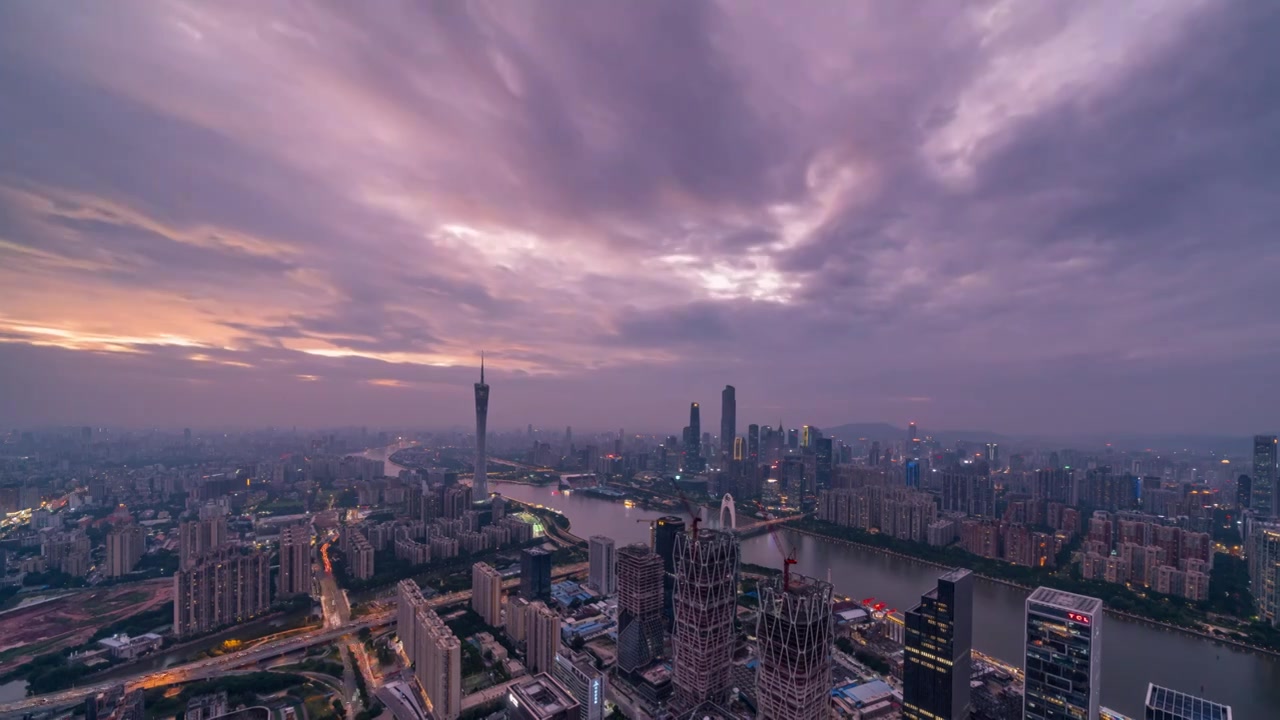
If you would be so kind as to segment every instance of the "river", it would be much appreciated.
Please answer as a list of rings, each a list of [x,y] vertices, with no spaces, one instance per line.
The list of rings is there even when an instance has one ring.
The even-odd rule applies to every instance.
[[[1102,704],[1135,718],[1141,718],[1148,681],[1231,705],[1236,720],[1264,720],[1280,716],[1280,661],[1185,634],[1107,616],[1104,627]],[[781,567],[783,551],[797,550],[799,572],[824,579],[829,574],[837,593],[859,599],[873,597],[903,611],[919,601],[919,596],[932,587],[941,571],[932,566],[787,530],[781,530],[774,536],[766,534],[745,539],[741,545],[743,562]],[[562,495],[554,488],[491,481],[491,489],[505,496],[554,508],[569,517],[572,532],[583,539],[596,534],[612,537],[619,545],[650,540],[647,520],[662,514],[580,494]],[[974,647],[1014,665],[1021,665],[1025,591],[981,580],[975,584]]]

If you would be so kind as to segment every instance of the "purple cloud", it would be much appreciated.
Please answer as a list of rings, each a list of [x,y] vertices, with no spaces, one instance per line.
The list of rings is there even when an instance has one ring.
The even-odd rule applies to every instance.
[[[1254,433],[1273,418],[1256,393],[1280,358],[1280,323],[1269,310],[1280,263],[1273,239],[1280,186],[1280,59],[1270,46],[1280,21],[1272,2],[1230,3],[831,5],[784,13],[771,3],[444,3],[291,7],[246,3],[18,3],[0,10],[0,210],[0,423],[294,423],[343,422],[448,425],[466,420],[473,359],[481,347],[493,358],[494,422],[675,428],[687,403],[736,384],[742,406],[821,425],[912,416],[926,425],[1062,432],[1133,429]]]

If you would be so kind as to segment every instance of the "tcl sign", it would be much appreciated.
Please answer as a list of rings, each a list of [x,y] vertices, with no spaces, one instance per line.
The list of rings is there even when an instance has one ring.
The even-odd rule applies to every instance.
[[[1082,614],[1071,612],[1067,613],[1069,619],[1076,622],[1084,624],[1091,624],[1091,619],[1087,616]]]

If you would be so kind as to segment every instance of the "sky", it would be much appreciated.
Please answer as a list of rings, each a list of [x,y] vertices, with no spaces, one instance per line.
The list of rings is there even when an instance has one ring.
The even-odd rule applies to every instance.
[[[717,427],[720,388],[736,385],[739,422],[833,425],[869,420],[1016,433],[1183,432],[1243,435],[1278,429],[1280,253],[1280,4],[1270,0],[1081,2],[572,2],[64,2],[0,2],[0,425],[347,425],[443,427],[470,423],[479,352],[486,351],[491,428],[564,425],[678,432],[691,400],[702,402],[704,426]]]

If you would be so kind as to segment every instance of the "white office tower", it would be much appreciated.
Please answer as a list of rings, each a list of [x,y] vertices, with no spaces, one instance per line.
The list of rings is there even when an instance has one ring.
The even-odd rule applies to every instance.
[[[601,596],[611,596],[615,594],[617,581],[616,568],[615,543],[613,539],[602,535],[590,536],[589,543],[589,583]]]
[[[1026,607],[1024,718],[1028,720],[1073,720],[1077,718],[1098,719],[1101,687],[1101,629],[1103,617],[1103,602],[1096,598],[1040,587],[1027,598]]]

